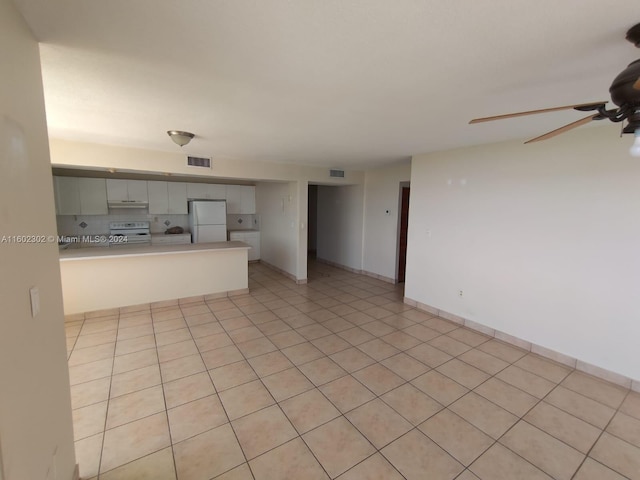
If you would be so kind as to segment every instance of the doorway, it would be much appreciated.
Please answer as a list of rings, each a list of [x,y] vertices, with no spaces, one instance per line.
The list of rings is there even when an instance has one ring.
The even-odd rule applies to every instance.
[[[307,242],[307,250],[308,258],[316,258],[317,250],[317,227],[318,195],[318,186],[309,184],[308,187],[308,210],[307,225],[308,229]]]
[[[400,201],[399,229],[398,252],[397,282],[401,283],[405,282],[406,270],[407,248],[408,223],[409,215],[410,186],[401,184]]]

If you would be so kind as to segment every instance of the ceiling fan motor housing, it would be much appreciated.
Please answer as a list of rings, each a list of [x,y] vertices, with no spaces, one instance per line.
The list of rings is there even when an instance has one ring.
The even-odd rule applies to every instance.
[[[613,103],[619,106],[627,105],[632,106],[640,106],[640,90],[634,89],[634,84],[640,77],[640,59],[633,62],[615,78],[609,89]]]

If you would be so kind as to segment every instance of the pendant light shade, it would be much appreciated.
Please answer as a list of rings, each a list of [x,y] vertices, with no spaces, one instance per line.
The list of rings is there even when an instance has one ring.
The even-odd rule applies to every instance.
[[[181,147],[189,143],[193,139],[195,135],[193,133],[182,131],[173,130],[169,130],[167,133],[175,143]]]

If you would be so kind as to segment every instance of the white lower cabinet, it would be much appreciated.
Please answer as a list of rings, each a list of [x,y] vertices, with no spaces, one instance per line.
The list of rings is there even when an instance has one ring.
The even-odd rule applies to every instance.
[[[251,247],[248,252],[248,260],[251,261],[260,260],[260,232],[254,231],[231,231],[229,234],[230,241],[241,241],[250,245]]]
[[[191,234],[151,234],[151,245],[166,245],[187,244],[191,244]]]

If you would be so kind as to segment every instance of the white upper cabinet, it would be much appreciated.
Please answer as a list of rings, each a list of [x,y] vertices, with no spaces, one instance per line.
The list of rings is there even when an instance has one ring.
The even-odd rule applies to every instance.
[[[135,180],[128,180],[127,186],[129,199],[130,201],[141,202],[148,202],[148,196],[147,181]]]
[[[188,214],[187,193],[187,184],[180,182],[167,182],[168,199],[169,209],[168,214]]]
[[[152,214],[165,214],[169,213],[169,202],[167,184],[169,182],[155,181],[150,181],[148,185],[149,213]]]
[[[78,187],[79,187],[80,213],[86,215],[103,215],[108,214],[106,180],[99,178],[79,178]]]
[[[78,181],[78,177],[66,177],[54,176],[54,187],[56,210],[57,215],[73,215],[80,214],[80,203]]]
[[[223,184],[208,184],[208,190],[210,193],[212,199],[221,200],[226,200],[226,190],[227,186]]]
[[[206,184],[196,183],[187,183],[187,195],[188,199],[199,199],[208,198],[205,196],[207,193]]]
[[[243,214],[255,214],[256,212],[255,190],[255,186],[242,186],[241,195],[241,209]]]
[[[128,180],[116,179],[106,179],[108,201],[128,201]]]
[[[187,214],[187,187],[186,183],[176,182],[148,181],[149,209],[149,214]]]
[[[76,215],[80,214],[91,215],[108,214],[108,205],[118,208],[127,207],[126,203],[144,204],[131,206],[145,207],[148,202],[150,214],[188,214],[188,199],[227,200],[227,214],[256,214],[255,186],[155,181],[69,177],[54,176],[54,186],[56,209],[57,215]]]
[[[222,200],[226,200],[226,185],[217,184],[195,183],[187,183],[187,195],[188,199],[201,199]]]
[[[137,202],[144,203],[148,202],[148,198],[147,181],[139,180],[111,179],[107,179],[106,182],[108,202]]]
[[[255,214],[256,207],[255,204],[255,187],[253,186],[227,185],[227,214]]]
[[[106,183],[105,179],[95,178],[64,177],[54,176],[54,188],[56,208],[57,215],[99,215],[108,213],[107,202]]]

